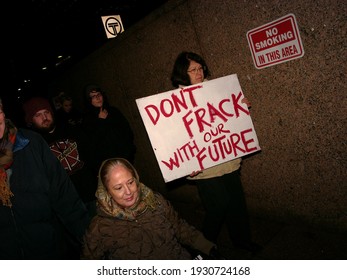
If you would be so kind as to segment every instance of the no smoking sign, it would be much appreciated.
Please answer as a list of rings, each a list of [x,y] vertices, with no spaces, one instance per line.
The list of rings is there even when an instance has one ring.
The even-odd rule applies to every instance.
[[[247,32],[247,38],[251,52],[253,61],[256,68],[260,69],[291,60],[302,57],[305,54],[294,14],[289,14],[285,16]]]

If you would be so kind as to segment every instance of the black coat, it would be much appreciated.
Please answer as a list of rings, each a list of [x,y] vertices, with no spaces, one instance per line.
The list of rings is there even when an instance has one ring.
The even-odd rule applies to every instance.
[[[52,153],[44,139],[38,133],[19,128],[14,147],[14,157],[11,169],[10,184],[11,190],[14,195],[11,199],[12,208],[0,204],[0,259],[59,259],[64,258],[63,249],[66,245],[62,242],[63,236],[61,223],[77,243],[81,241],[84,233],[90,222],[87,210],[77,193],[69,177],[57,159]]]
[[[98,171],[100,166],[103,161],[109,158],[120,157],[126,159],[133,164],[136,150],[134,142],[134,137],[133,132],[128,121],[122,113],[117,108],[109,106],[107,107],[108,115],[106,119],[98,118],[100,108],[92,108],[85,116],[83,120],[83,126],[87,132],[92,143],[94,155],[94,162],[96,163],[95,170]]]
[[[65,127],[60,124],[62,123],[57,123],[55,130],[51,133],[46,133],[40,132],[40,133],[46,141],[54,154],[56,155],[68,173],[80,196],[85,203],[95,201],[95,193],[97,186],[97,176],[95,173],[93,168],[94,164],[92,144],[86,133],[81,126],[77,125],[74,127]]]

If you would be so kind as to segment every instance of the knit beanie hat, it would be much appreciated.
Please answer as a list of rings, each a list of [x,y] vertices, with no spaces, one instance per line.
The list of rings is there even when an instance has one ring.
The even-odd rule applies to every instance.
[[[41,110],[45,109],[49,111],[53,114],[53,111],[51,106],[48,100],[44,98],[40,97],[33,97],[23,104],[23,108],[25,115],[25,121],[28,126],[30,123],[31,125],[33,116],[40,110]]]

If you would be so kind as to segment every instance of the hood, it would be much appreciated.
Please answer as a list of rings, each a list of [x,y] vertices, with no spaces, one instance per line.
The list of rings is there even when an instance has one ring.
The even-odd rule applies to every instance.
[[[139,193],[139,199],[137,203],[133,206],[129,208],[125,208],[121,207],[114,201],[112,197],[108,192],[106,187],[102,182],[100,172],[105,162],[104,160],[99,170],[98,182],[98,186],[96,191],[97,205],[98,209],[101,210],[101,215],[105,216],[109,216],[124,220],[135,220],[138,216],[142,214],[149,209],[153,211],[156,209],[157,203],[155,195],[153,191],[149,188],[139,181],[138,173],[134,169],[135,173],[135,177],[138,183]]]

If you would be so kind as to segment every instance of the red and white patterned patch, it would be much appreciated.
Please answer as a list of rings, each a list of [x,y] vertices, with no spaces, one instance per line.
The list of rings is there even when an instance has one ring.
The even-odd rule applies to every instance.
[[[69,175],[73,174],[74,173],[82,168],[84,164],[84,162],[79,159],[79,154],[77,145],[76,141],[67,139],[65,140],[60,140],[55,142],[50,145],[50,148],[54,155],[58,158],[62,165]]]

